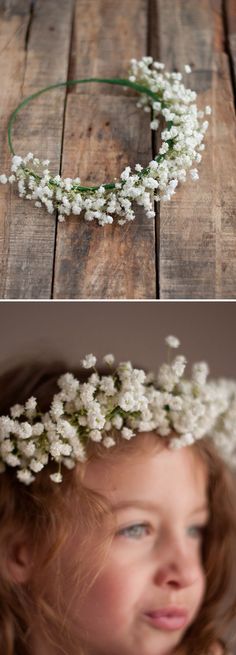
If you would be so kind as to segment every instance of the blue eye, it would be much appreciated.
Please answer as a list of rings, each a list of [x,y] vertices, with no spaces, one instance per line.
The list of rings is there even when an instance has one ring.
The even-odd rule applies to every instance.
[[[132,538],[138,539],[146,533],[146,535],[149,528],[148,524],[143,523],[145,524],[135,524],[131,526],[129,526],[123,529],[118,532],[118,535],[131,537]]]
[[[188,534],[192,537],[197,539],[198,538],[202,538],[206,527],[205,525],[198,525],[194,526],[190,526],[188,529]]]

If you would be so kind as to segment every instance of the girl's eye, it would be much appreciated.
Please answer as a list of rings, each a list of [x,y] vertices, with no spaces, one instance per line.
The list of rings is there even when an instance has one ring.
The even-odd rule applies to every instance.
[[[188,534],[192,537],[198,539],[202,538],[206,529],[206,525],[196,525],[194,526],[190,526],[188,529]]]
[[[143,536],[144,536],[150,532],[149,527],[149,525],[145,523],[141,524],[135,524],[122,529],[118,533],[119,536],[127,536],[133,538],[138,539]]]

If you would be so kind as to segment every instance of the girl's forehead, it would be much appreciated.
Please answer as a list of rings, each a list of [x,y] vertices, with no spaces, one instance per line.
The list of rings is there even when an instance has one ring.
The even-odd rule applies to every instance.
[[[207,484],[208,478],[205,464],[201,460],[191,446],[177,450],[170,450],[165,446],[157,449],[152,448],[132,451],[128,453],[115,455],[106,459],[94,459],[88,463],[84,479],[84,485],[97,492],[105,495],[114,506],[127,502],[140,501],[155,503],[162,507],[167,504],[176,503],[187,508],[195,504],[198,505],[207,501]]]

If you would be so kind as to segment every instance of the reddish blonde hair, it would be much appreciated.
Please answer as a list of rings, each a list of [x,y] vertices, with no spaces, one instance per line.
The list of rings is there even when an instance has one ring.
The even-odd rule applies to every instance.
[[[54,580],[58,588],[58,606],[52,610],[44,592],[42,570],[45,574],[74,529],[73,517],[77,498],[76,513],[78,524],[83,526],[84,541],[79,549],[77,561],[71,564],[70,579],[79,586],[82,595],[91,586],[99,573],[112,537],[112,519],[108,504],[103,497],[85,488],[83,478],[86,465],[81,465],[71,471],[63,469],[63,483],[57,486],[49,480],[49,468],[55,471],[55,465],[49,464],[44,470],[37,474],[35,482],[28,487],[18,481],[14,469],[8,468],[6,472],[0,475],[0,652],[6,655],[32,655],[29,642],[33,611],[38,613],[46,637],[53,642],[56,634],[69,644],[71,637],[64,622],[60,602],[60,575]],[[191,446],[207,465],[209,473],[209,500],[211,517],[205,536],[202,555],[207,584],[205,597],[198,616],[186,633],[180,647],[177,651],[189,655],[202,655],[208,652],[213,642],[217,640],[225,641],[228,623],[236,617],[236,596],[235,585],[229,594],[233,571],[233,561],[236,544],[235,482],[231,473],[217,454],[210,439],[203,439]],[[62,361],[46,366],[41,363],[32,363],[10,370],[0,377],[0,414],[8,414],[10,406],[17,402],[23,403],[34,394],[42,411],[48,411],[52,397],[57,390],[56,379],[68,369]],[[31,584],[14,584],[7,571],[7,562],[9,543],[18,536],[26,536],[31,548],[33,567]],[[117,445],[110,452],[98,444],[92,443],[89,449],[89,457],[112,457],[115,450],[122,455],[136,449],[135,439],[128,442],[119,438]],[[98,544],[96,553],[89,559],[89,535],[92,527],[101,525],[102,520],[107,522],[106,536]],[[86,372],[69,368],[82,382],[87,378]],[[82,647],[79,655],[84,653]]]

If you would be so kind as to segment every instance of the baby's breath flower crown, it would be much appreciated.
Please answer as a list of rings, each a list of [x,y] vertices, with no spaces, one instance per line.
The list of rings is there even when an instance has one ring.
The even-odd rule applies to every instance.
[[[96,357],[91,354],[83,358],[82,365],[86,369],[93,369],[86,382],[82,383],[69,372],[61,376],[58,380],[59,391],[53,398],[49,412],[42,414],[34,397],[29,398],[24,405],[15,404],[10,410],[10,416],[0,416],[0,471],[4,472],[7,467],[16,467],[17,478],[27,485],[35,480],[35,474],[40,471],[50,462],[55,461],[58,465],[58,471],[50,474],[51,480],[58,483],[62,481],[62,465],[71,470],[78,461],[85,461],[87,457],[87,446],[90,441],[99,442],[107,449],[115,446],[118,434],[126,440],[132,439],[140,432],[153,432],[164,438],[168,438],[168,447],[175,449],[190,445],[205,436],[212,437],[222,457],[231,465],[236,465],[236,381],[222,379],[207,381],[208,367],[204,361],[193,365],[191,380],[183,377],[187,359],[179,354],[169,363],[162,364],[157,374],[134,368],[129,361],[120,363],[114,368],[114,358],[112,354],[105,355],[103,359],[110,369],[107,375],[99,375],[96,369]],[[169,348],[177,348],[180,343],[176,337],[170,336],[165,339]]]
[[[197,166],[201,160],[201,153],[204,149],[203,139],[209,123],[203,116],[211,113],[211,108],[207,105],[204,111],[199,111],[195,102],[197,94],[183,85],[181,72],[164,72],[164,63],[153,61],[153,57],[144,57],[139,61],[132,59],[128,79],[112,79],[90,78],[59,83],[45,88],[26,98],[12,113],[8,126],[8,140],[12,156],[11,176],[0,175],[0,183],[17,183],[20,197],[33,200],[36,207],[45,207],[50,214],[58,211],[58,221],[64,221],[69,214],[79,215],[83,213],[86,221],[97,220],[98,224],[103,226],[113,222],[114,214],[121,225],[134,219],[133,201],[143,206],[148,218],[154,218],[153,201],[170,200],[179,182],[185,182],[188,172],[193,180],[198,180]],[[41,161],[30,152],[24,158],[16,154],[12,145],[11,130],[17,114],[28,102],[50,89],[93,81],[120,85],[134,89],[142,95],[137,106],[151,113],[150,128],[155,131],[159,126],[159,118],[164,119],[165,127],[161,133],[162,142],[157,156],[144,167],[137,163],[133,172],[129,165],[122,171],[120,178],[111,183],[106,183],[96,186],[84,186],[79,178],[62,178],[59,174],[53,175],[49,168],[49,160]],[[186,64],[185,72],[190,74],[191,68]]]

